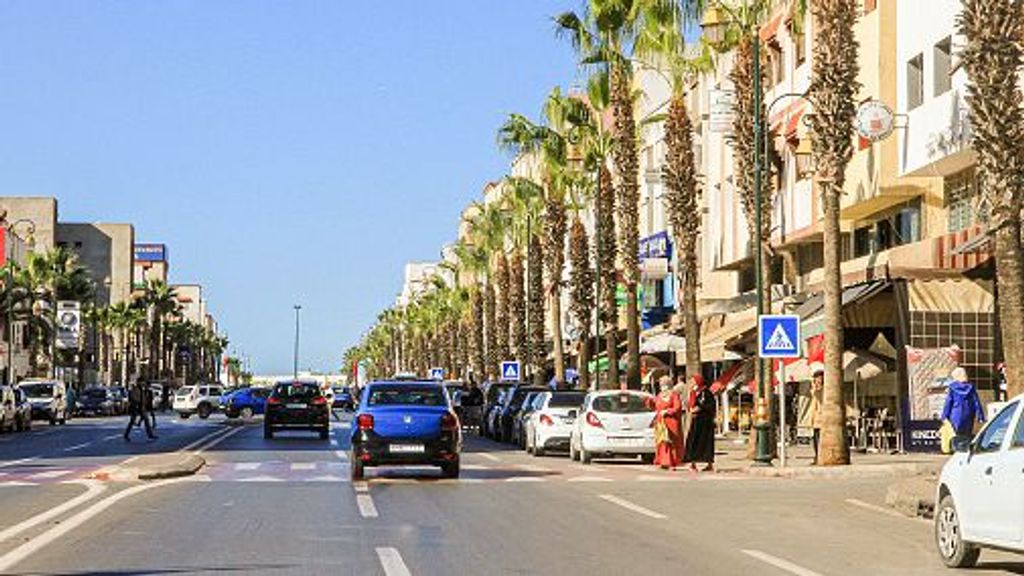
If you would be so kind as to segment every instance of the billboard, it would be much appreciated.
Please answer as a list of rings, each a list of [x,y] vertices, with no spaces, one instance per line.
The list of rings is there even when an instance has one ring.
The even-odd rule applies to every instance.
[[[146,262],[161,262],[166,261],[167,252],[165,244],[134,244],[134,260]]]
[[[78,349],[81,326],[81,313],[79,301],[58,301],[57,306],[56,318],[57,324],[57,331],[55,341],[56,347],[60,349]]]

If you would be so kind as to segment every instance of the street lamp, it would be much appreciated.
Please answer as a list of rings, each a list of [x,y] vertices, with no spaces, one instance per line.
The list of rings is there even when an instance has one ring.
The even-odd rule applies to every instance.
[[[299,346],[300,324],[300,317],[301,305],[295,305],[293,306],[295,313],[295,326],[294,349],[293,380],[298,381],[299,355]]]
[[[709,42],[713,43],[720,43],[725,39],[727,26],[729,22],[721,13],[720,9],[716,6],[711,6],[706,9],[701,24],[702,31]]]
[[[801,177],[805,177],[815,172],[812,143],[809,137],[804,137],[799,139],[799,143],[793,152],[796,162],[797,172]]]
[[[4,260],[5,258],[6,277],[5,281],[7,296],[6,316],[7,358],[5,381],[8,386],[13,385],[13,342],[14,338],[13,317],[13,299],[14,294],[13,277],[13,265],[11,261],[13,256],[13,244],[7,243],[11,246],[9,250],[5,248]],[[28,224],[28,237],[26,242],[30,248],[34,247],[35,224],[32,220],[23,218],[10,223],[6,223],[6,212],[0,215],[0,224],[8,234],[20,238],[15,232],[15,228],[22,223]]]

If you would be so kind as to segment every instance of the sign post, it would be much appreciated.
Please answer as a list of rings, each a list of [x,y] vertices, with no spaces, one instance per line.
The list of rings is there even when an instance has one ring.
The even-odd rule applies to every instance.
[[[758,319],[758,353],[761,358],[776,359],[795,359],[801,356],[800,316],[795,315],[760,315]],[[778,389],[779,401],[780,439],[780,462],[782,467],[786,467],[787,459],[786,441],[787,441],[785,364],[782,363]]]
[[[519,361],[503,361],[501,364],[501,371],[500,380],[504,382],[515,381],[520,381],[521,367]]]

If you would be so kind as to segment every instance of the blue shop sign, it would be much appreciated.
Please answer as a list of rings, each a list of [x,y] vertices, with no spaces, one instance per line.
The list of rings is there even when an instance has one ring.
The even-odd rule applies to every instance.
[[[639,258],[642,260],[652,258],[661,258],[670,259],[672,254],[672,244],[667,231],[662,231],[641,239],[639,243]]]

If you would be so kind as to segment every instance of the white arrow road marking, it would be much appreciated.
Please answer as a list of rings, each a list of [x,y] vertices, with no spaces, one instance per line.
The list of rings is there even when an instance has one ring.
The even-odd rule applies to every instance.
[[[666,519],[667,516],[615,496],[607,494],[598,496],[602,499],[627,509],[655,519]]]
[[[792,563],[786,560],[779,558],[758,550],[742,550],[743,553],[791,574],[795,576],[823,576],[819,573]]]
[[[378,547],[376,550],[377,555],[386,576],[411,576],[410,572],[397,549],[389,547]]]

